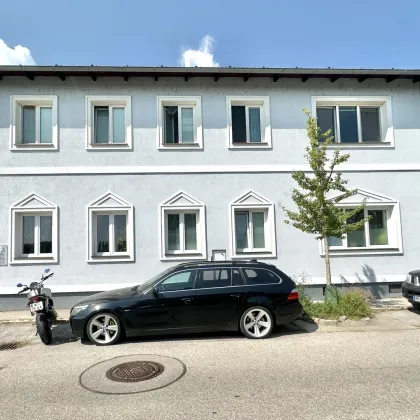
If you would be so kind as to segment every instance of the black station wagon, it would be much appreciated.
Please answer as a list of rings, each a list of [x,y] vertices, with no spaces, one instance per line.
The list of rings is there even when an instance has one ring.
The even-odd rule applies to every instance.
[[[94,344],[101,345],[115,344],[123,335],[129,337],[142,335],[230,330],[240,330],[247,338],[260,339],[268,337],[275,325],[290,323],[301,315],[302,310],[295,284],[291,278],[272,265],[253,260],[248,261],[198,262],[181,264],[170,268],[142,284],[137,286],[99,293],[83,299],[76,304],[71,311],[70,320],[72,331],[77,337],[88,337]]]

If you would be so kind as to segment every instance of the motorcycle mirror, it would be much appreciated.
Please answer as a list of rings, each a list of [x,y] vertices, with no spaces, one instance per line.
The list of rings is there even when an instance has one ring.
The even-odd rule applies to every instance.
[[[17,287],[22,287],[23,286],[22,283],[19,283],[18,282]]]
[[[48,269],[47,267],[44,271],[45,273],[49,273],[50,271],[49,267]]]

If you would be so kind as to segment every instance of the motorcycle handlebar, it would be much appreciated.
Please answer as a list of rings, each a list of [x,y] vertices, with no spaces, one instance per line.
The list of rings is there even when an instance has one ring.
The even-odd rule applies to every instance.
[[[18,291],[18,295],[19,295],[31,289],[34,289],[38,287],[46,280],[54,275],[54,273],[50,273],[50,274],[44,277],[42,277],[40,282],[36,284],[36,286],[32,288],[27,286],[19,292]]]

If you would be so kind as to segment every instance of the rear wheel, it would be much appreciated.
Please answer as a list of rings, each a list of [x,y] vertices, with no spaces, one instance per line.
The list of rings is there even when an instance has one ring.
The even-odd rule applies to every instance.
[[[36,316],[36,324],[37,332],[42,342],[43,343],[47,345],[52,343],[52,331],[49,324],[47,316],[43,313],[37,313]]]
[[[87,329],[87,335],[91,342],[97,345],[108,345],[115,344],[119,339],[121,335],[122,331],[121,325],[120,321],[117,316],[110,313],[101,313],[96,315],[88,322]]]
[[[247,338],[256,339],[262,339],[268,337],[271,333],[274,325],[274,321],[273,317],[268,309],[259,306],[255,306],[248,309],[244,312],[240,320],[240,328],[242,332]]]

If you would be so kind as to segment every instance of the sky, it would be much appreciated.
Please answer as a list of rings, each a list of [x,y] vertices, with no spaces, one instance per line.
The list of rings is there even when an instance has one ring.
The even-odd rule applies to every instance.
[[[162,0],[158,1],[126,0],[88,0],[56,1],[46,0],[28,1],[0,0],[0,64],[48,65],[178,66],[287,67],[382,68],[420,68],[419,27],[420,0],[353,0],[349,1],[331,0],[216,0],[209,1],[191,0]]]

